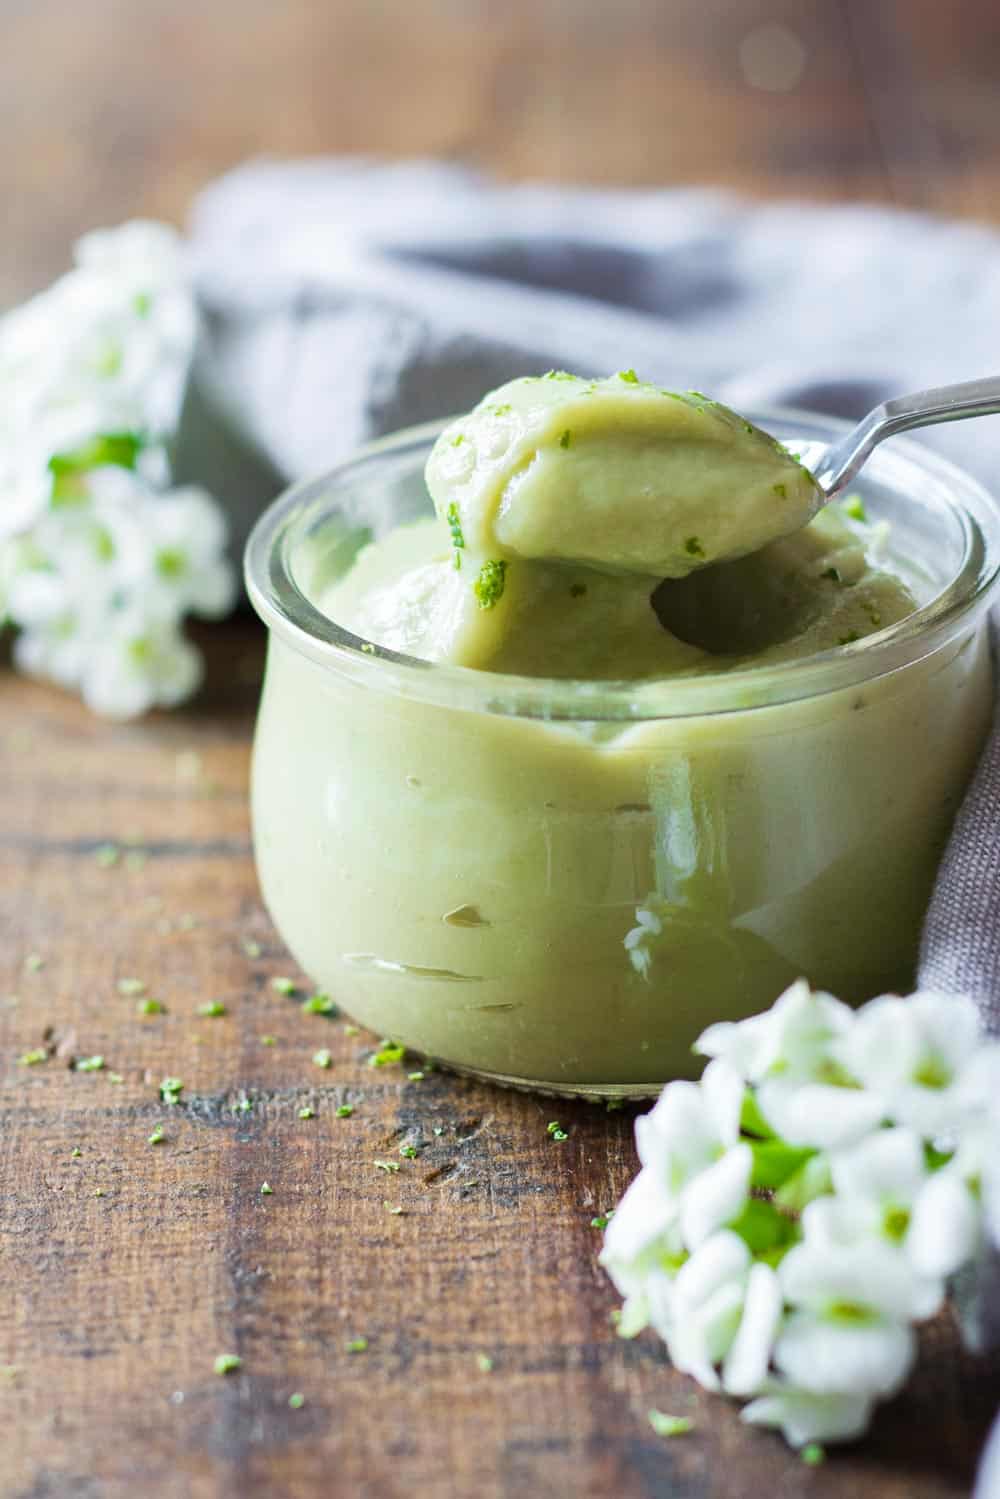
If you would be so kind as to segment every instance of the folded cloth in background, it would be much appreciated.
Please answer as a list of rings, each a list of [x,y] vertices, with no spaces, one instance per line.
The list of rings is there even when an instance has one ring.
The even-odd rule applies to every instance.
[[[748,203],[710,191],[627,192],[497,185],[471,172],[446,165],[318,161],[248,164],[206,190],[193,210],[192,253],[204,327],[177,454],[178,478],[199,478],[224,498],[240,534],[283,482],[318,471],[386,432],[465,409],[490,387],[517,375],[558,367],[603,375],[626,365],[653,381],[702,389],[736,407],[780,403],[856,418],[886,396],[994,373],[1000,365],[1000,235],[981,227],[869,207]],[[955,828],[928,916],[920,965],[923,984],[973,993],[991,1030],[1000,1030],[1000,735],[995,732]],[[922,435],[1000,492],[999,418],[936,428]],[[966,1307],[983,1342],[1000,1340],[1000,1274]],[[989,1190],[1000,1236],[1000,1166]]]

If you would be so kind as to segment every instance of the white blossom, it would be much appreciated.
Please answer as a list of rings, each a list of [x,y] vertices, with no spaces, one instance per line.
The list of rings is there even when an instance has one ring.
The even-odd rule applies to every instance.
[[[215,618],[232,607],[236,579],[225,553],[225,522],[212,497],[194,487],[170,491],[166,443],[176,422],[195,335],[195,304],[185,278],[181,239],[167,227],[142,222],[89,235],[77,246],[76,267],[52,287],[0,321],[0,612],[18,629],[13,658],[20,669],[77,690],[94,710],[123,718],[182,701],[202,678],[201,658],[181,632],[186,614]]]
[[[751,1424],[779,1428],[791,1446],[800,1447],[811,1442],[837,1442],[853,1440],[867,1429],[873,1404],[872,1398],[863,1394],[847,1391],[835,1394],[818,1395],[778,1380],[768,1381],[764,1394],[743,1408],[741,1419]]]
[[[710,1062],[699,1084],[680,1081],[667,1085],[652,1112],[636,1120],[635,1132],[639,1159],[660,1185],[667,1198],[675,1203],[683,1241],[688,1249],[695,1249],[715,1231],[739,1215],[748,1195],[752,1159],[748,1145],[739,1142],[739,1123],[744,1088],[738,1075],[726,1062]]]
[[[988,1103],[990,1094],[1000,1083],[995,1047],[986,1048],[977,1056],[983,1046],[977,1009],[969,997],[926,991],[908,997],[880,996],[860,1008],[850,1029],[835,1045],[836,1057],[866,1090],[883,1098],[886,1115],[930,1138],[957,1127]]]
[[[807,1241],[791,1248],[777,1269],[785,1301],[790,1307],[775,1345],[774,1363],[793,1386],[821,1396],[849,1391],[876,1396],[890,1395],[903,1383],[915,1356],[915,1338],[910,1324],[915,1302],[913,1276],[899,1273],[905,1262],[895,1250],[877,1242],[835,1246]]]

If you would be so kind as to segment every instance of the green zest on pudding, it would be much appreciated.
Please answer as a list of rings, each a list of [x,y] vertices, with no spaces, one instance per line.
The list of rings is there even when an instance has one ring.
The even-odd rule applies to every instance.
[[[808,472],[774,437],[698,392],[675,393],[641,382],[629,372],[593,382],[562,373],[516,380],[489,394],[473,411],[445,428],[428,459],[425,479],[438,516],[398,528],[359,555],[352,571],[323,601],[325,611],[360,636],[399,653],[497,672],[560,678],[627,680],[708,671],[802,655],[853,642],[912,613],[915,601],[903,581],[869,563],[863,538],[838,506],[816,515],[823,498]]]
[[[863,501],[829,505],[784,442],[832,437],[834,425],[792,414],[776,437],[703,395],[650,386],[628,370],[596,381],[559,373],[510,381],[446,427],[399,434],[278,502],[259,523],[247,553],[250,596],[272,632],[252,769],[254,841],[264,899],[296,962],[322,993],[377,1034],[461,1070],[556,1093],[637,1096],[699,1069],[690,1044],[710,1022],[757,1013],[799,976],[853,1001],[912,986],[920,928],[940,853],[991,720],[992,684],[982,585],[969,570],[970,549],[996,546],[989,502],[962,472],[915,448],[873,455]],[[932,612],[939,598],[955,600],[942,624]]]

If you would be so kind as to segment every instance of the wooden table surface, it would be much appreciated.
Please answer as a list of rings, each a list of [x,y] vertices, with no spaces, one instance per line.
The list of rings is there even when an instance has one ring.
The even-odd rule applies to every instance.
[[[268,1499],[272,1496],[619,1496],[623,1499],[826,1499],[943,1499],[964,1494],[1000,1391],[997,1370],[964,1358],[946,1318],[927,1330],[918,1376],[863,1443],[813,1469],[672,1370],[652,1335],[623,1344],[608,1321],[617,1298],[597,1267],[593,1215],[610,1205],[635,1168],[630,1117],[494,1091],[435,1071],[413,1082],[406,1067],[367,1064],[376,1038],[300,1008],[305,987],[262,910],[251,861],[246,788],[262,631],[246,618],[200,633],[212,666],[206,691],[189,710],[109,727],[66,696],[0,670],[0,1056],[4,1072],[0,1222],[0,1412],[6,1420],[0,1486],[4,1499]],[[79,230],[143,211],[179,219],[199,184],[250,153],[361,150],[471,158],[507,175],[631,182],[719,181],[754,192],[873,198],[1000,218],[999,32],[993,0],[946,7],[923,0],[663,0],[408,0],[140,0],[0,0],[0,190],[8,213],[0,246],[0,306],[60,270]],[[694,1417],[691,1435],[666,1442],[647,1423],[650,1407]],[[121,981],[139,979],[166,1010],[143,1016]],[[767,43],[761,88],[759,28],[778,21],[793,34]],[[163,1105],[158,1083],[182,1078],[181,1103]],[[232,1352],[241,1371],[220,1378],[212,1361]],[[289,974],[303,988],[285,997],[270,982]],[[544,1126],[558,1115],[570,1137],[554,1142]],[[218,999],[226,1014],[203,1018],[198,1006]],[[74,1060],[96,1056],[104,1068],[74,1071]],[[766,74],[776,46],[784,74]]]

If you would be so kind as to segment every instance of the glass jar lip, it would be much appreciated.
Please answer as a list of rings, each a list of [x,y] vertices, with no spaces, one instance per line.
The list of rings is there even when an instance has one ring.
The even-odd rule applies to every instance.
[[[876,450],[868,469],[889,469],[913,481],[936,484],[962,534],[963,550],[960,568],[934,598],[898,622],[858,641],[800,658],[712,674],[636,680],[589,680],[514,676],[405,656],[359,637],[322,613],[299,587],[292,566],[292,551],[310,524],[336,511],[335,484],[364,461],[432,443],[452,417],[400,430],[365,445],[333,468],[294,484],[274,500],[257,521],[244,550],[244,577],[250,601],[265,625],[294,650],[337,675],[379,691],[452,708],[518,717],[627,723],[741,712],[814,697],[862,684],[932,654],[974,621],[987,606],[1000,576],[1000,514],[986,490],[970,474],[928,448],[906,439],[893,439],[890,449]],[[771,407],[746,413],[760,426],[777,434],[790,424],[815,429],[811,435],[829,440],[851,428],[849,422],[797,408]]]

